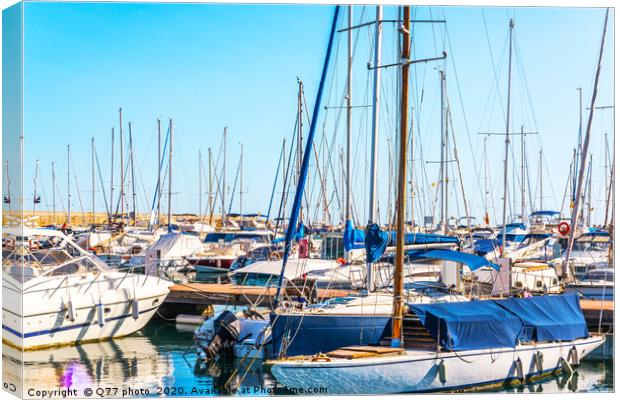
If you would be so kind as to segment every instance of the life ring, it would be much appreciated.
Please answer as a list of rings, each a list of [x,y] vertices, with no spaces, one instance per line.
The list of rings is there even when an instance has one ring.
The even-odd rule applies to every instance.
[[[562,235],[567,235],[570,231],[571,228],[570,227],[569,223],[565,221],[564,221],[560,223],[559,222],[557,229],[559,234]]]
[[[327,356],[328,355],[322,353],[318,353],[311,358],[311,362],[330,362],[331,360],[331,358]]]
[[[340,257],[341,258],[337,258],[336,262],[341,266],[346,265],[347,261],[344,258]]]
[[[274,251],[270,253],[269,258],[270,261],[277,261],[281,259],[281,255],[276,251]]]

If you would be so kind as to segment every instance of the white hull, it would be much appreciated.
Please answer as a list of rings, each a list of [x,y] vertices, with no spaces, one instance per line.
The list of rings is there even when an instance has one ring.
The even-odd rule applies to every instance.
[[[18,290],[6,276],[3,282],[5,294],[3,308],[3,341],[12,346],[25,350],[99,340],[128,335],[143,328],[163,302],[168,293],[169,282],[150,276],[108,271],[97,277],[93,274],[69,276],[67,281],[62,277],[48,277],[44,280],[29,281],[23,291]],[[137,299],[137,310],[132,305],[133,299]],[[69,309],[69,298],[71,303],[73,321]]]
[[[508,348],[439,353],[416,350],[409,350],[403,355],[354,359],[333,359],[326,361],[295,360],[274,362],[271,372],[279,383],[287,387],[309,389],[308,394],[319,388],[325,388],[328,394],[377,394],[442,391],[452,391],[494,385],[499,385],[520,379],[516,360],[520,359],[523,373],[528,378],[552,373],[562,368],[561,359],[573,361],[569,355],[573,346],[577,349],[579,361],[604,342],[602,335],[570,342],[556,343],[551,342],[528,345],[520,345],[515,348]],[[538,369],[536,363],[536,355],[539,351],[542,355],[542,369]],[[443,363],[444,379],[443,384],[440,363]]]

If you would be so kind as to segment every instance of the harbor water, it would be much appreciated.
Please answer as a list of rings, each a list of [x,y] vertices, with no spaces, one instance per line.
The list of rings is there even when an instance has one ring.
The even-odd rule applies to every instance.
[[[90,388],[93,397],[154,396],[183,396],[234,395],[245,396],[291,394],[277,386],[273,377],[264,370],[260,360],[232,360],[215,362],[202,370],[195,369],[196,355],[192,345],[193,327],[177,326],[174,322],[158,319],[150,322],[142,332],[114,340],[24,353],[24,396],[29,397],[41,397],[42,390],[75,389],[79,395]],[[613,392],[613,336],[609,335],[604,347],[582,360],[581,364],[572,377],[559,375],[519,387],[494,389],[493,392],[527,393],[606,392]],[[3,344],[4,379],[6,383],[7,374],[19,367],[20,352]]]

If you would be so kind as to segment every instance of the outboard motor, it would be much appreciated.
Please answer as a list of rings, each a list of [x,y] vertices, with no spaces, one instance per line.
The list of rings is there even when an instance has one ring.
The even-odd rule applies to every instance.
[[[240,335],[240,322],[236,316],[230,311],[223,311],[216,316],[206,321],[196,332],[196,338],[198,346],[199,359],[211,359],[219,355],[225,355],[232,354],[234,346]]]

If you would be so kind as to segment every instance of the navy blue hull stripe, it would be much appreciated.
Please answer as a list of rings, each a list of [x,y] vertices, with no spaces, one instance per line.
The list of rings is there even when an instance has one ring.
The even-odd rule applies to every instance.
[[[8,332],[23,339],[33,337],[50,334],[52,333],[69,330],[83,328],[94,324],[90,322],[81,324],[58,327],[48,330],[30,332],[23,334],[3,324],[2,328]],[[108,318],[106,318],[106,321],[111,321],[125,319],[134,315],[132,314],[124,314],[119,316]],[[153,307],[146,310],[138,312],[139,314],[143,314],[157,309],[159,307]]]

